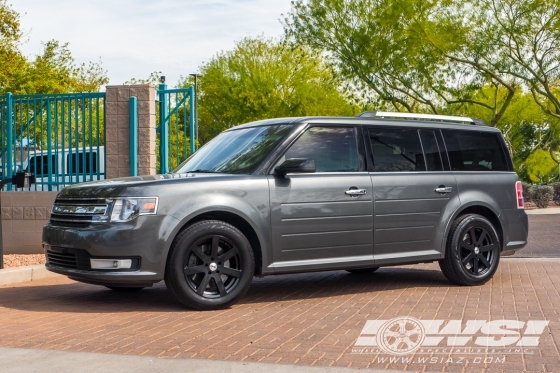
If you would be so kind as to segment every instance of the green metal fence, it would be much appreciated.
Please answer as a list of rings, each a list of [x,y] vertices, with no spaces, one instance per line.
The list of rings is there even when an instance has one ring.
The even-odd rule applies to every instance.
[[[167,85],[161,84],[157,93],[159,103],[156,107],[157,136],[156,145],[159,150],[157,154],[157,161],[159,173],[167,173],[175,168],[196,150],[195,137],[195,92],[193,87],[178,89],[167,89]]]
[[[37,181],[29,190],[60,190],[65,186],[81,182],[105,179],[105,92],[93,93],[22,95],[13,95],[9,93],[0,98],[0,116],[1,178],[8,178],[18,171],[34,172]]]

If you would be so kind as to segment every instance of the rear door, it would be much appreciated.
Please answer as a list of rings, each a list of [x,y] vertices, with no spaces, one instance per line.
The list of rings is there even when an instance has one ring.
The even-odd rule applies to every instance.
[[[317,125],[307,129],[289,149],[278,163],[290,158],[306,158],[315,162],[316,172],[307,174],[289,174],[284,177],[269,175],[269,181],[271,208],[271,225],[273,241],[273,266],[277,272],[288,272],[292,270],[339,268],[343,266],[364,265],[373,264],[373,205],[371,179],[365,167],[365,156],[361,128],[353,126],[325,126]]]
[[[402,127],[389,128],[384,126],[368,128],[368,136],[373,165],[370,173],[374,191],[374,253],[376,264],[389,264],[441,258],[442,241],[446,225],[452,212],[459,204],[457,185],[454,175],[450,170],[439,130]]]

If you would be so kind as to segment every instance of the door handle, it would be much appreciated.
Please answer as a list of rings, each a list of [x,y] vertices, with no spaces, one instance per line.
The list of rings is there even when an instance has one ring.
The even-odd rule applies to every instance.
[[[454,190],[453,189],[452,187],[446,187],[442,185],[439,185],[435,190],[435,192],[443,194],[450,193]]]
[[[368,192],[364,189],[356,189],[358,188],[352,189],[352,188],[346,191],[345,192],[346,195],[349,195],[353,197],[356,197],[360,195],[364,195]]]

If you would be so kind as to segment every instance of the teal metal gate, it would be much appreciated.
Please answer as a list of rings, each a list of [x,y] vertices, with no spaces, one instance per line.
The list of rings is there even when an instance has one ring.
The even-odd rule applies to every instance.
[[[158,112],[156,116],[159,151],[157,157],[158,167],[159,173],[164,174],[174,169],[184,160],[196,150],[195,131],[195,91],[193,86],[188,88],[176,89],[167,89],[167,85],[161,83],[157,92],[159,103],[156,107]]]
[[[1,178],[10,178],[15,172],[22,171],[33,172],[36,177],[36,184],[30,187],[30,190],[60,190],[66,185],[105,178],[105,122],[104,118],[105,92],[94,93],[56,94],[16,95],[9,93],[0,98],[0,120]]]

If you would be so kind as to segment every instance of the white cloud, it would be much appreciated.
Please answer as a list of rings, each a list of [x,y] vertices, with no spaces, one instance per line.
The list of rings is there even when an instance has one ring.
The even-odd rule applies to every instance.
[[[102,60],[103,67],[107,70],[111,84],[121,84],[132,78],[147,78],[152,71],[161,71],[166,75],[168,84],[172,87],[178,80],[180,75],[186,75],[197,71],[199,66],[220,51],[232,49],[235,41],[247,36],[255,37],[263,34],[267,37],[279,37],[283,31],[279,19],[290,10],[290,0],[157,0],[99,0],[87,1],[65,0],[18,0],[12,7],[22,14],[21,22],[29,41],[22,46],[23,52],[31,57],[42,52],[41,43],[52,39],[70,43],[70,49],[77,63]]]

